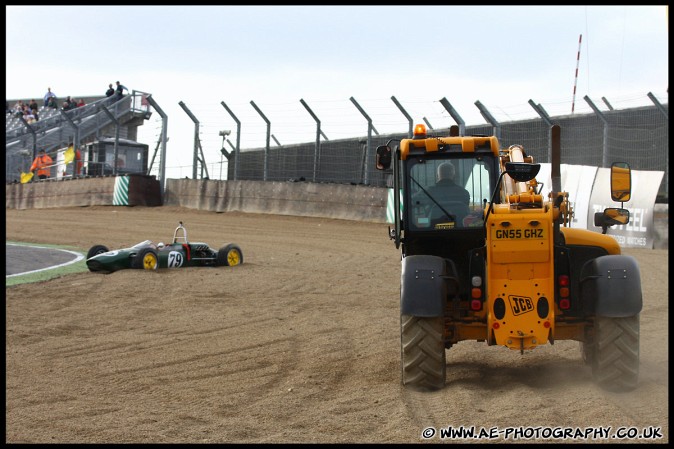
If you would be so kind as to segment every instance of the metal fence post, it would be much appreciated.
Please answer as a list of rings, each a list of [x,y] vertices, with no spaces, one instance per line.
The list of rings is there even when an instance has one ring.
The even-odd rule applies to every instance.
[[[540,104],[536,104],[531,98],[527,101],[536,112],[545,122],[550,129],[553,125],[553,124],[549,116],[544,110]],[[552,137],[550,132],[548,132],[548,161],[552,161]]]
[[[500,141],[501,135],[501,129],[500,124],[486,108],[479,100],[474,103],[478,109],[487,122],[491,124],[494,129],[493,133]]]
[[[179,105],[186,113],[192,120],[195,124],[194,141],[193,169],[193,179],[197,179],[197,167],[199,160],[199,152],[201,155],[201,163],[202,172],[201,174],[203,179],[203,171],[205,170],[207,178],[210,178],[206,165],[205,159],[202,148],[200,142],[199,135],[199,131],[200,123],[196,117],[192,113],[182,101],[179,101]]]
[[[167,122],[168,118],[164,111],[159,106],[154,99],[151,94],[145,98],[148,102],[159,114],[162,118],[161,140],[162,146],[160,166],[159,171],[160,189],[160,193],[163,199],[164,193],[164,189],[166,174],[166,146],[168,138],[167,137]],[[150,167],[148,167],[148,175],[149,171]]]
[[[263,180],[267,182],[268,174],[268,156],[270,148],[270,126],[271,126],[270,122],[267,118],[251,99],[250,103],[267,124],[266,141],[265,151],[264,158],[264,169]]]
[[[371,135],[373,130],[378,136],[379,134],[374,127],[371,119],[368,115],[352,96],[350,100],[366,119],[368,123],[367,145],[365,154],[364,169],[364,176],[363,183],[367,186],[369,183],[369,164],[371,152]]]
[[[465,122],[458,113],[451,105],[445,97],[439,100],[439,101],[459,126],[459,135],[464,137],[465,133]]]
[[[227,111],[236,123],[237,125],[237,132],[236,147],[234,150],[235,154],[234,173],[234,180],[238,180],[239,170],[240,148],[241,122],[235,115],[225,103],[224,101],[221,101],[221,104]],[[232,145],[230,141],[230,146]]]
[[[113,175],[117,176],[117,165],[119,142],[119,137],[120,125],[118,121],[114,116],[105,106],[101,104],[100,109],[104,111],[104,112],[115,124],[115,133],[114,152],[113,171]]]
[[[300,102],[314,119],[316,123],[316,138],[314,152],[314,158],[312,180],[314,182],[316,182],[317,173],[318,169],[320,153],[320,137],[322,134],[325,140],[329,140],[321,130],[321,122],[311,109],[309,107],[303,99],[300,99]]]
[[[408,138],[412,138],[413,136],[413,120],[412,118],[402,106],[395,97],[396,96],[391,96],[391,99],[401,112],[408,120],[409,125],[408,134]]]
[[[591,100],[588,95],[584,95],[584,99],[599,118],[600,118],[604,125],[603,133],[602,158],[602,167],[607,168],[609,164],[608,163],[608,128],[609,124],[607,119]]]

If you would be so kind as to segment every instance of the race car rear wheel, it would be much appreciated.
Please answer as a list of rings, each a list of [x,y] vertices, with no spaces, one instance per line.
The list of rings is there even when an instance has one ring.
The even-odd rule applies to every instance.
[[[148,270],[156,270],[158,266],[158,257],[157,253],[154,249],[150,248],[144,248],[138,253],[132,261],[132,268]]]
[[[241,250],[237,244],[229,243],[219,249],[216,260],[216,266],[234,266],[239,265],[243,263],[243,255]]]

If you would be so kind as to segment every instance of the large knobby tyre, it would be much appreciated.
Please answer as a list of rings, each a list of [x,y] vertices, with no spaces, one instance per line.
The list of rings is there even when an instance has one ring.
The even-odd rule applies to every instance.
[[[132,260],[132,268],[137,269],[152,270],[156,270],[158,266],[158,257],[157,253],[154,249],[150,248],[142,248],[138,253]]]
[[[241,250],[237,244],[229,243],[220,248],[217,255],[216,260],[216,266],[234,266],[239,265],[243,263],[243,255]]]
[[[639,337],[640,333],[639,314],[631,317],[614,318],[610,317],[595,317],[595,340],[592,367],[593,378],[601,387],[609,391],[622,392],[633,390],[637,385],[639,370]]]
[[[446,374],[446,363],[444,339],[444,317],[420,317],[401,314],[401,359],[402,385],[423,390],[436,390],[444,387]]]

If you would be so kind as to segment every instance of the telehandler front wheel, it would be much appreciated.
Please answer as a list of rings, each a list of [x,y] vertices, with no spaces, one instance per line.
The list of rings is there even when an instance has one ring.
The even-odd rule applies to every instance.
[[[444,339],[444,317],[418,317],[401,314],[401,360],[402,382],[404,386],[412,387],[423,390],[436,390],[444,387],[446,374],[446,363]]]
[[[639,314],[631,317],[595,317],[595,339],[592,363],[592,371],[594,380],[603,388],[610,391],[621,392],[633,390],[637,385],[639,369],[639,337],[640,333]]]

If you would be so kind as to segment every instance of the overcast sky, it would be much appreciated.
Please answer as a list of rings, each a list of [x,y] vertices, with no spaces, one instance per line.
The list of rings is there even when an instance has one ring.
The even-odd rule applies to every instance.
[[[591,110],[583,98],[586,94],[604,111],[603,96],[617,109],[652,104],[646,95],[651,91],[661,103],[668,103],[668,14],[666,6],[148,6],[6,6],[6,99],[41,98],[50,86],[59,98],[100,95],[117,79],[129,89],[150,93],[168,117],[167,167],[191,165],[194,143],[194,124],[178,104],[182,100],[201,122],[200,137],[207,164],[221,161],[219,129],[236,130],[236,124],[221,104],[223,100],[242,123],[241,148],[264,147],[266,124],[249,102],[254,101],[271,123],[271,132],[281,144],[315,141],[316,123],[299,101],[303,99],[321,121],[321,129],[330,140],[367,135],[367,121],[350,100],[352,96],[369,115],[378,133],[407,132],[407,120],[390,98],[394,95],[417,124],[425,117],[435,129],[455,124],[438,100],[445,97],[468,125],[487,123],[474,104],[479,100],[499,121],[518,120],[537,116],[528,102],[531,98],[553,115],[583,113]],[[139,131],[139,140],[154,149],[160,131],[156,113]],[[192,176],[190,166],[179,174]]]

